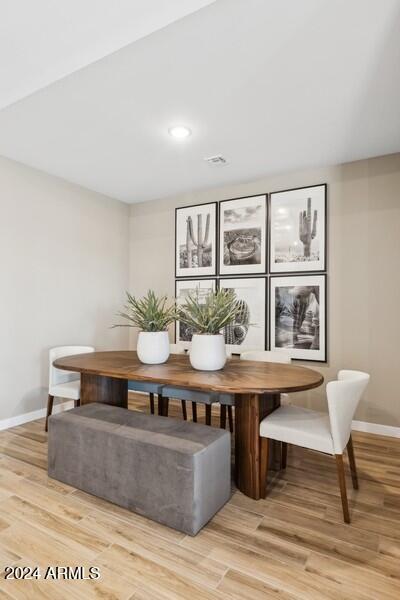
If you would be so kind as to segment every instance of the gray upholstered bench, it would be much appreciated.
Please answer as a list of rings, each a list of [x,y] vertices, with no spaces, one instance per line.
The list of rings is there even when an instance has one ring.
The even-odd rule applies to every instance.
[[[48,456],[48,470],[49,476],[188,534],[195,535],[230,498],[230,437],[227,432],[202,425],[170,418],[154,416],[103,404],[93,403],[67,412],[52,416],[49,421]]]

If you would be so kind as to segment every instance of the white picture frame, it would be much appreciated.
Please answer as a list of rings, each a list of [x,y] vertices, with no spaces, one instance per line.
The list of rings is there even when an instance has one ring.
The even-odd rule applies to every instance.
[[[217,286],[216,279],[184,279],[175,281],[175,296],[178,307],[185,302],[185,296],[198,290],[200,298],[202,294],[206,295],[208,293],[215,292]],[[189,332],[187,327],[179,321],[175,321],[175,343],[179,346],[186,349],[190,348],[192,334]]]
[[[223,333],[228,352],[241,354],[239,353],[250,350],[265,350],[266,344],[267,296],[266,277],[253,277],[249,278],[219,279],[219,289],[233,289],[242,307],[237,319],[236,323],[225,328]]]
[[[270,351],[283,351],[290,354],[292,359],[326,362],[327,358],[327,312],[326,275],[311,274],[307,275],[272,277],[270,279],[269,306],[269,331]]]
[[[266,258],[267,244],[267,194],[257,195],[221,201],[219,203],[219,274],[231,276],[265,274],[267,266]]]
[[[315,185],[271,193],[269,197],[269,270],[271,274],[276,274],[310,272],[320,272],[326,270],[327,184]]]
[[[179,278],[186,277],[194,278],[215,276],[217,265],[217,202],[212,203],[176,208],[175,213],[175,277]]]

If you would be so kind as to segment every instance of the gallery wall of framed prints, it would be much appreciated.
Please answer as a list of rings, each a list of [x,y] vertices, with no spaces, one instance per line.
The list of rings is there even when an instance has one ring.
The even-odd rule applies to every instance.
[[[240,306],[237,322],[223,332],[228,349],[236,354],[248,350],[269,350],[289,352],[293,360],[327,362],[327,184],[311,186],[262,194],[176,209],[175,252],[176,297],[178,304],[183,302],[187,294],[195,292],[201,297],[217,289],[234,289]],[[176,327],[176,343],[189,347],[192,333],[177,322]]]

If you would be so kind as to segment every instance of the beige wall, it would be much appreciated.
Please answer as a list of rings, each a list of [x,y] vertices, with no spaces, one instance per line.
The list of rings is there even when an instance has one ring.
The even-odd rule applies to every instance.
[[[128,278],[129,207],[125,204],[86,190],[29,168],[15,162],[0,158],[0,420],[45,407],[47,398],[48,368],[48,350],[51,346],[69,344],[92,344],[99,348],[127,348],[127,330],[110,329],[115,313],[122,301]]]
[[[332,379],[340,368],[364,369],[371,374],[371,382],[368,392],[355,417],[360,420],[400,427],[400,396],[398,383],[400,331],[398,316],[400,304],[400,154],[326,168],[282,174],[246,184],[228,186],[166,199],[132,205],[130,223],[130,291],[136,295],[141,295],[151,288],[160,293],[174,294],[174,207],[202,203],[326,182],[328,186],[328,260],[329,268],[328,291],[328,343],[329,363],[325,365],[316,364],[312,366],[323,373],[326,380]],[[324,408],[323,388],[298,397],[298,401],[316,408]],[[134,347],[136,337],[133,333],[131,342]]]

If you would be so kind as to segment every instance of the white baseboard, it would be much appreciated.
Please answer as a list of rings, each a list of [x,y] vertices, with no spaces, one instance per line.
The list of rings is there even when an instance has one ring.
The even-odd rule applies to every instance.
[[[7,419],[0,420],[0,431],[21,425],[28,422],[43,418],[46,416],[46,408],[41,409],[20,415],[15,416]],[[74,401],[68,401],[54,405],[52,413],[56,414],[70,409],[74,407]]]
[[[0,431],[3,430],[18,426],[31,421],[37,420],[46,416],[46,408],[45,408],[19,415],[6,419],[0,420]],[[74,408],[74,401],[70,400],[72,401],[67,401],[54,405],[52,413],[55,414]],[[135,394],[149,395],[144,392],[138,391],[134,391]]]
[[[385,425],[360,421],[352,421],[352,430],[396,438],[400,438],[400,427],[389,426]],[[21,425],[28,422],[43,418],[46,416],[46,408],[41,409],[6,419],[0,420],[0,431]],[[67,401],[55,405],[53,409],[53,415],[70,409],[74,407],[74,401]],[[133,392],[135,393],[144,394],[144,392]]]
[[[355,419],[352,423],[352,430],[357,431],[376,434],[377,435],[392,437],[396,438],[400,438],[400,427],[390,426],[380,424],[372,423],[361,421],[355,421]]]

